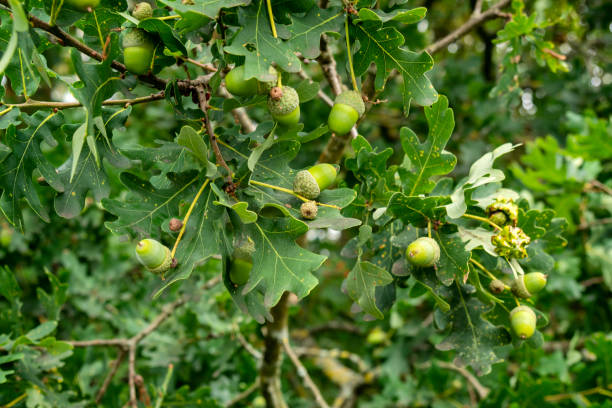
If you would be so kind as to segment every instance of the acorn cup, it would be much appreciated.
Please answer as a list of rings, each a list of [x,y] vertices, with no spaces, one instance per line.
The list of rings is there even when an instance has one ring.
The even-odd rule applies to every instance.
[[[546,286],[547,280],[547,275],[540,272],[531,272],[524,275],[519,275],[519,277],[512,282],[511,287],[513,294],[518,297],[523,298],[529,298],[534,294],[539,292]]]
[[[287,86],[283,86],[281,89],[283,94],[278,98],[268,97],[268,107],[273,119],[278,123],[288,127],[298,124],[300,117],[300,112],[299,97],[296,90],[294,88]]]
[[[140,75],[145,74],[149,71],[154,56],[155,46],[155,42],[151,36],[144,30],[137,28],[133,28],[124,35],[122,43],[124,56],[124,63],[127,69],[131,72]]]
[[[294,192],[310,200],[316,199],[320,195],[321,191],[332,185],[336,178],[337,174],[336,168],[333,165],[325,163],[321,163],[315,165],[308,169],[299,171],[294,178],[293,189]]]
[[[87,12],[96,8],[99,4],[101,0],[65,0],[64,5],[68,6],[68,8],[74,9],[83,12]]]
[[[316,218],[318,211],[317,205],[315,201],[308,201],[301,204],[300,208],[301,214],[303,218],[308,220],[312,220],[316,219]]]
[[[433,267],[440,257],[440,248],[438,244],[434,239],[427,237],[421,237],[411,243],[406,250],[406,258],[412,265],[420,267]]]
[[[360,93],[356,91],[344,91],[337,96],[328,118],[328,126],[331,131],[339,135],[343,135],[348,133],[365,111],[365,107]]]
[[[153,9],[150,3],[146,2],[140,2],[135,5],[132,11],[132,16],[137,19],[139,20],[143,20],[147,18],[151,18],[153,15]]]
[[[153,239],[142,239],[136,246],[135,252],[138,260],[146,269],[155,274],[162,274],[169,270],[172,265],[172,259],[171,252],[168,247]]]
[[[512,328],[515,333],[519,338],[524,340],[530,338],[535,333],[536,325],[536,315],[532,309],[526,306],[516,306],[510,313],[510,319]]]

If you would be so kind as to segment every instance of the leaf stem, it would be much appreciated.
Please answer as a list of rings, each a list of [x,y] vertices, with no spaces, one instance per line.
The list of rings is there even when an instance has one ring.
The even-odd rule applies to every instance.
[[[161,408],[164,398],[167,392],[167,388],[173,372],[173,364],[169,364],[168,366],[168,370],[163,383],[161,387],[161,389],[158,394],[158,397],[155,404],[155,408]]]
[[[430,238],[432,237],[432,233],[431,224],[432,226],[431,220],[428,220],[427,224],[428,232],[428,237]]]
[[[3,406],[3,408],[9,408],[14,406],[27,397],[27,392],[24,393],[16,398],[14,400]]]
[[[200,196],[210,181],[210,179],[206,179],[200,188],[194,199],[191,204],[183,220],[183,224],[176,240],[173,248],[171,252],[171,257],[174,258],[178,245],[182,238],[188,222],[190,216]]]
[[[182,18],[181,17],[180,15],[169,15],[167,16],[157,17],[157,19],[162,21],[167,20]]]
[[[352,56],[350,43],[349,32],[349,18],[348,13],[345,18],[345,32],[347,52],[348,59],[351,78],[352,84],[355,91],[359,92],[359,89],[357,85],[356,78],[354,72]]]
[[[254,180],[250,180],[249,183],[251,184],[269,188],[289,194],[299,199],[304,202],[312,201],[300,195],[289,189],[261,182]],[[334,205],[317,202],[317,205],[341,210],[341,207]]]
[[[96,25],[97,30],[101,46],[102,49],[104,49],[104,42],[100,27],[98,22],[97,15],[95,10],[96,9],[92,10],[92,14],[93,14]]]
[[[9,106],[8,108],[2,111],[0,111],[0,117],[9,112],[13,109],[13,106]]]
[[[277,38],[277,33],[275,24],[274,19],[274,17],[272,9],[271,0],[266,0],[268,14],[269,16],[270,24],[272,32],[274,38]]]
[[[502,230],[502,228],[487,218],[482,217],[470,214],[463,214],[462,216],[466,218],[472,219],[480,221],[487,223],[493,227],[497,230]]]

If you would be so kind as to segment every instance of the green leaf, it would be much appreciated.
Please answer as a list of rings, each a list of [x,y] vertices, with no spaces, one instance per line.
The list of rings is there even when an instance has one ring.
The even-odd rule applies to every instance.
[[[222,8],[233,8],[239,6],[244,6],[249,4],[251,0],[195,0],[188,2],[184,2],[181,0],[160,0],[160,3],[172,8],[181,15],[195,13],[203,15],[211,19],[216,19],[219,13]]]
[[[301,64],[290,45],[281,39],[287,37],[287,32],[282,25],[276,24],[279,38],[273,38],[265,6],[265,0],[258,0],[248,8],[240,8],[238,12],[239,20],[243,27],[229,46],[224,47],[225,51],[231,54],[245,56],[245,79],[255,77],[261,80],[272,80],[276,79],[268,71],[274,61],[283,71],[295,73],[300,70]]]
[[[35,328],[29,331],[25,336],[32,342],[36,342],[47,336],[53,332],[57,327],[57,321],[46,321]]]
[[[306,58],[313,59],[319,56],[320,52],[320,39],[321,35],[327,32],[339,32],[343,22],[343,13],[336,8],[322,9],[314,6],[304,17],[293,16],[291,25],[286,28],[292,33],[288,44],[294,51],[299,52]]]
[[[455,364],[459,366],[470,365],[478,375],[488,374],[491,370],[491,365],[503,361],[495,352],[495,349],[510,342],[510,335],[504,328],[498,327],[483,319],[483,315],[490,310],[491,306],[485,305],[479,300],[464,293],[464,289],[460,288],[455,293],[454,300],[451,304],[452,309],[449,314],[442,319],[447,322],[450,333],[442,342],[436,345],[436,349],[444,351],[456,350]]]
[[[285,291],[294,292],[300,300],[308,295],[317,284],[318,280],[312,273],[318,269],[327,258],[309,251],[296,244],[295,240],[307,231],[308,227],[305,223],[290,216],[289,212],[285,207],[271,204],[269,206],[274,208],[285,216],[271,218],[261,217],[254,223],[245,225],[245,229],[255,244],[255,252],[253,256],[253,269],[242,293],[247,294],[258,286],[264,293],[264,305],[269,308],[275,305]]]
[[[472,252],[466,251],[465,246],[461,238],[456,234],[445,234],[435,230],[434,236],[440,247],[440,259],[436,266],[436,275],[441,282],[446,285],[450,285],[455,279],[464,282],[469,273],[469,260]]]
[[[208,160],[208,148],[202,136],[195,131],[191,126],[183,126],[180,131],[177,141],[178,144],[187,148],[201,163],[205,165],[207,172],[207,176],[210,177],[214,176],[216,172],[216,166]]]
[[[49,185],[57,191],[64,191],[64,184],[56,172],[54,167],[43,154],[40,148],[40,142],[44,140],[56,144],[53,135],[62,123],[62,114],[51,113],[40,111],[31,116],[22,113],[21,118],[26,126],[18,129],[13,125],[9,126],[3,140],[12,151],[2,162],[3,170],[0,174],[0,185],[2,192],[0,199],[0,208],[8,220],[19,229],[23,229],[20,200],[25,199],[38,216],[44,220],[49,221],[47,209],[41,202],[32,177],[33,169],[38,169]]]
[[[405,40],[402,34],[396,29],[392,27],[381,27],[382,22],[369,22],[359,23],[356,27],[356,38],[361,46],[354,56],[354,70],[357,77],[365,74],[371,63],[375,63],[377,68],[375,80],[375,90],[382,90],[392,71],[396,69],[403,78],[403,90],[404,110],[407,115],[412,100],[423,106],[428,106],[436,101],[438,95],[425,73],[433,68],[433,60],[430,55],[425,52],[413,52],[401,47]]]
[[[143,29],[150,33],[157,33],[166,47],[172,52],[179,52],[186,56],[187,55],[187,51],[184,45],[177,37],[170,26],[163,21],[153,18],[149,18],[139,22],[138,27]]]
[[[424,197],[411,197],[401,193],[395,193],[391,198],[388,204],[387,211],[396,217],[400,219],[406,224],[411,224],[417,227],[426,227],[428,221],[438,220],[442,220],[446,214],[443,206],[450,200],[446,197],[438,197],[434,196]]]
[[[429,127],[429,132],[426,140],[423,144],[411,129],[403,127],[400,131],[400,135],[402,147],[412,166],[408,170],[401,168],[400,173],[405,193],[411,196],[431,192],[435,185],[435,181],[430,178],[434,176],[439,176],[447,174],[453,169],[456,163],[456,156],[444,150],[454,128],[453,110],[448,107],[448,100],[445,96],[441,95],[436,103],[430,107],[425,107],[425,113]]]
[[[367,313],[381,320],[384,316],[378,308],[376,304],[375,291],[376,287],[390,284],[394,278],[385,270],[367,261],[358,261],[348,275],[346,279],[346,288],[349,296]]]
[[[490,183],[496,183],[505,179],[504,171],[493,168],[493,163],[497,158],[514,150],[519,145],[513,145],[509,142],[498,147],[492,152],[487,153],[475,162],[474,162],[470,168],[469,176],[455,188],[455,190],[451,196],[452,204],[445,205],[449,218],[459,218],[465,213],[469,204],[471,204],[471,194],[477,188]]]
[[[426,7],[419,7],[413,9],[407,10],[399,8],[387,13],[379,9],[361,8],[358,13],[359,17],[358,21],[374,21],[378,23],[385,23],[389,21],[393,21],[408,24],[413,24],[425,18],[427,11]]]

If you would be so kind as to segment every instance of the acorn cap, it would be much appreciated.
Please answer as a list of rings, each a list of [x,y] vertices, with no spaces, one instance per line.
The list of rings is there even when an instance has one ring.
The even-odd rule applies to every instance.
[[[532,295],[528,289],[526,288],[524,280],[524,275],[519,275],[517,279],[513,280],[510,286],[511,286],[512,293],[516,296],[524,299],[528,298]]]
[[[301,170],[295,175],[293,186],[293,190],[295,193],[300,195],[311,200],[317,198],[320,194],[321,190],[316,180],[312,174],[307,170]]]
[[[283,86],[282,91],[283,95],[279,100],[275,100],[269,97],[268,100],[268,106],[270,111],[273,116],[281,116],[286,115],[294,111],[299,105],[299,97],[296,90],[294,88],[287,86]]]
[[[302,204],[300,208],[301,214],[304,219],[313,220],[316,218],[318,212],[318,208],[316,202],[314,201],[307,201]]]
[[[334,104],[344,104],[350,106],[355,109],[358,113],[360,118],[365,112],[365,105],[362,98],[360,92],[348,90],[350,91],[345,91],[339,94],[335,99]]]
[[[153,48],[155,46],[155,42],[153,39],[145,30],[137,28],[132,28],[125,34],[123,38],[122,43],[123,48],[138,47],[140,46],[145,47],[149,47]]]
[[[133,10],[132,11],[132,16],[137,19],[139,20],[143,20],[147,18],[151,18],[153,15],[153,10],[151,4],[145,1],[141,2],[140,2],[135,5]]]

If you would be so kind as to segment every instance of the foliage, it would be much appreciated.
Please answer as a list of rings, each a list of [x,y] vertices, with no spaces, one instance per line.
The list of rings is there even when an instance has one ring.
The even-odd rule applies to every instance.
[[[7,407],[162,406],[282,406],[273,390],[277,381],[287,406],[325,406],[324,399],[336,406],[607,406],[611,393],[612,187],[612,111],[604,95],[610,91],[610,9],[605,2],[488,1],[427,3],[394,0],[374,1],[152,1],[154,16],[139,21],[129,13],[135,4],[110,0],[82,13],[65,2],[0,0],[0,71],[5,87],[0,92],[0,403]],[[303,219],[299,208],[306,199],[293,192],[294,176],[322,159],[338,169],[338,179],[316,197],[317,219]],[[367,107],[352,133],[332,136],[325,122],[334,96],[346,88],[361,92]],[[149,73],[135,76],[122,65],[121,37],[137,26],[157,42]],[[302,119],[296,126],[272,122],[264,83],[297,89]],[[161,276],[150,275],[136,260],[133,247],[143,237],[158,240],[170,249],[176,265]],[[423,235],[435,239],[441,254],[432,267],[415,267],[406,261],[407,245]],[[521,300],[509,290],[513,279],[532,270],[549,275],[545,291]],[[522,341],[512,330],[508,313],[518,304],[528,305],[537,314],[537,331]],[[230,68],[244,65],[244,80],[259,80],[258,94],[233,97],[222,80]],[[251,270],[245,283],[236,285],[228,274],[238,250],[246,250]],[[488,210],[502,202],[519,216],[504,226],[490,221]],[[496,295],[488,284],[500,278],[508,289]],[[170,220],[180,220],[181,229],[170,227]]]

